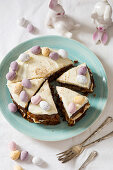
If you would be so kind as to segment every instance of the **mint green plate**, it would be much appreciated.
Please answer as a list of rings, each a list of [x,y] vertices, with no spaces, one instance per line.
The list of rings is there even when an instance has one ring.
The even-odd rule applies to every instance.
[[[77,41],[58,36],[46,36],[42,37],[36,38],[25,42],[19,45],[9,52],[3,60],[0,66],[0,105],[1,111],[3,115],[10,124],[15,128],[26,135],[30,136],[33,138],[46,141],[58,141],[70,138],[75,136],[85,131],[99,116],[103,110],[105,106],[107,100],[108,92],[107,83],[107,79],[106,74],[102,65],[98,58],[87,48],[83,45]],[[12,102],[10,96],[8,89],[6,86],[6,80],[5,76],[8,71],[10,63],[14,60],[22,53],[26,50],[33,46],[37,44],[41,46],[46,46],[51,48],[60,49],[62,48],[68,51],[69,57],[72,61],[77,60],[81,63],[85,62],[91,70],[93,74],[96,86],[95,91],[94,89],[94,94],[96,94],[95,98],[92,93],[88,96],[91,107],[90,108],[86,113],[86,115],[78,122],[73,127],[69,127],[66,122],[62,121],[59,125],[51,126],[46,126],[38,124],[28,122],[27,120],[23,119],[19,113],[11,113],[8,109],[8,103]]]

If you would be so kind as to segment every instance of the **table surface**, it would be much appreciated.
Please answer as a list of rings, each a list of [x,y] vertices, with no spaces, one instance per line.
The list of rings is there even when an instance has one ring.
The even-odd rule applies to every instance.
[[[94,52],[98,57],[102,63],[105,69],[108,79],[108,88],[109,92],[108,101],[106,107],[101,115],[97,121],[86,131],[80,135],[76,137],[64,141],[56,142],[47,142],[35,140],[22,134],[9,125],[9,124],[3,117],[0,113],[0,170],[12,170],[14,165],[17,163],[21,165],[25,170],[34,170],[38,169],[57,170],[77,170],[87,157],[90,152],[94,150],[98,152],[98,157],[91,163],[87,166],[86,170],[113,170],[113,138],[108,139],[85,150],[76,160],[74,159],[69,162],[65,164],[61,164],[57,159],[56,154],[67,149],[73,145],[81,142],[87,137],[104,121],[107,116],[113,116],[113,103],[112,105],[113,95],[113,27],[109,29],[109,43],[105,46],[101,45],[95,45],[92,39],[92,35],[95,30],[95,27],[92,22],[90,16],[94,6],[97,0],[62,0],[62,4],[63,4],[67,14],[75,19],[81,26],[80,31],[75,31],[74,35],[74,39],[84,44]],[[11,49],[17,45],[22,42],[41,35],[45,35],[56,34],[55,30],[49,30],[46,28],[44,23],[48,9],[48,0],[29,0],[25,1],[21,0],[3,0],[5,1],[0,0],[0,62],[4,57]],[[27,161],[23,162],[17,161],[18,162],[13,161],[9,158],[9,154],[8,143],[13,140],[16,141],[19,146],[23,149],[28,151],[31,155]],[[30,21],[37,27],[39,31],[37,35],[34,35],[27,32],[26,29],[18,26],[16,22],[18,18],[24,16],[25,17]],[[43,159],[46,163],[41,167],[34,166],[31,162],[32,156],[36,156],[36,155]],[[113,130],[113,123],[112,123],[101,131],[95,138],[97,138]],[[113,1],[111,0],[111,3],[113,7]]]

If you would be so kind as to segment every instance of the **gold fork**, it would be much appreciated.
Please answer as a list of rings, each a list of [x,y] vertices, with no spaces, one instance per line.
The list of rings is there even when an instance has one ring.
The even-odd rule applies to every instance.
[[[69,149],[65,151],[58,154],[57,153],[58,157],[58,160],[62,162],[63,163],[64,163],[70,160],[75,157],[78,157],[86,148],[87,147],[91,145],[99,142],[109,137],[113,136],[113,131],[107,135],[96,140],[86,145],[84,145],[87,141],[101,130],[102,130],[103,126],[104,127],[113,121],[113,118],[112,117],[108,117],[97,129],[97,130],[92,133],[89,137],[84,140],[81,144],[73,146]]]

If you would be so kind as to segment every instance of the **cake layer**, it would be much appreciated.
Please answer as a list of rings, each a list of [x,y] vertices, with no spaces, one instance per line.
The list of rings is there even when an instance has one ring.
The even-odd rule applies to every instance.
[[[65,67],[67,67],[74,64],[72,62],[70,59],[66,58],[65,59],[61,57],[60,57],[56,60],[54,60],[47,56],[45,56],[41,54],[36,55],[31,52],[31,50],[27,50],[29,51],[25,51],[24,54],[29,54],[30,58],[29,60],[24,62],[20,61],[19,57],[17,60],[16,60],[19,66],[16,74],[17,74],[14,80],[12,80],[12,82],[16,82],[21,81],[25,78],[29,79],[40,78],[47,78],[56,72],[60,70]],[[10,69],[11,71],[11,68]]]
[[[88,67],[87,67],[85,63],[83,63],[76,67],[74,67],[70,69],[61,75],[57,80],[59,82],[64,86],[74,90],[79,90],[81,92],[93,92],[94,86],[94,82],[92,74]],[[85,75],[78,75],[78,70],[82,67],[86,67],[87,69]]]
[[[8,81],[7,86],[13,99],[13,102],[14,100],[17,104],[18,105],[22,107],[22,108],[26,108],[28,104],[28,102],[29,102],[31,98],[36,92],[40,87],[42,83],[43,83],[45,79],[41,78],[42,79],[36,79],[30,80],[32,86],[33,87],[29,88],[22,87],[22,91],[23,90],[27,93],[28,97],[28,101],[26,102],[22,101],[20,98],[20,94],[15,93],[15,87],[16,87],[21,84],[21,82],[11,83]]]
[[[80,94],[67,88],[63,87],[61,87],[57,86],[56,89],[59,96],[60,104],[59,109],[60,107],[60,109],[64,115],[66,120],[67,120],[69,125],[74,125],[77,119],[79,119],[85,112],[89,107],[89,102],[87,97]],[[71,103],[76,108],[69,108]],[[76,110],[73,110],[74,109]]]

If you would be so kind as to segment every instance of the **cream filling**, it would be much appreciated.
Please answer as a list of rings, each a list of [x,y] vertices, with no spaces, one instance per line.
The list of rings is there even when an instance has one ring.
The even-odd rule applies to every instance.
[[[74,102],[74,98],[79,95],[79,96],[83,96],[82,95],[76,92],[64,87],[61,87],[57,86],[56,88],[59,96],[61,99],[63,103],[65,109],[67,113],[69,118],[73,115],[69,113],[71,112],[68,111],[68,105],[72,102]],[[88,99],[85,95],[84,97],[84,102],[80,105],[81,104],[76,104],[76,111],[77,111],[88,102]]]
[[[46,79],[40,78],[42,79],[35,79],[31,80],[32,88],[28,89],[29,88],[24,88],[23,86],[23,90],[25,90],[29,97],[29,102],[31,98],[36,92],[44,81]],[[19,95],[15,94],[14,91],[15,85],[16,85],[21,82],[14,83],[8,82],[7,85],[11,95],[12,96],[14,101],[20,106],[24,108],[26,108],[28,104],[28,102],[25,102],[21,101]]]
[[[71,60],[67,58],[66,59],[59,57],[59,59],[55,61],[48,57],[43,56],[42,54],[38,55],[34,55],[29,49],[28,51],[24,52],[30,55],[30,59],[28,61],[24,62],[21,62],[18,58],[17,61],[19,65],[19,69],[18,69],[16,78],[12,81],[10,82],[16,82],[20,81],[25,78],[29,79],[40,78],[44,78],[48,77],[54,73],[62,68],[71,64],[73,64]],[[35,70],[38,69],[38,74],[36,74]],[[12,68],[8,69],[11,70],[11,69]]]
[[[88,69],[86,74],[87,75],[85,75],[87,79],[87,83],[85,84],[84,84],[77,82],[77,69],[82,66],[86,66],[86,64],[84,63],[80,65],[71,69],[70,69],[66,72],[61,75],[57,80],[58,82],[65,83],[73,85],[77,85],[77,86],[89,89],[90,87],[91,82],[90,77],[90,75]]]
[[[57,110],[54,102],[52,96],[49,86],[48,81],[46,81],[36,95],[40,95],[42,99],[43,100],[47,102],[50,106],[50,108],[47,112],[47,110],[43,110],[40,106],[39,104],[35,105],[31,103],[29,104],[28,111],[33,114],[38,115],[48,114],[47,115],[57,114],[58,112]]]

